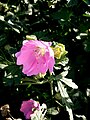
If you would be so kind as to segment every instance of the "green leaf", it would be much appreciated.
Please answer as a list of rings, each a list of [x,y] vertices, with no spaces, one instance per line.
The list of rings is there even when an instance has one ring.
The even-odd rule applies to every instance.
[[[87,119],[84,115],[80,115],[76,114],[74,115],[79,119],[83,118],[81,119],[83,120],[87,120]]]
[[[63,71],[61,74],[62,77],[65,77],[68,73],[68,71]]]
[[[83,33],[84,31],[85,33],[87,29],[88,30],[90,27],[90,21],[89,23],[88,21],[84,24],[81,23],[79,27],[81,33],[82,32]]]
[[[68,7],[71,7],[72,5],[72,7],[76,5],[77,5],[78,1],[79,0],[67,0],[68,2]]]
[[[83,42],[84,48],[84,49],[86,52],[90,52],[90,40],[88,40],[90,39],[86,40]]]
[[[13,82],[13,78],[3,78],[3,84],[6,86],[12,86]]]
[[[40,39],[45,40],[47,40],[48,39],[47,34],[47,32],[40,31],[38,32],[33,33]]]
[[[78,89],[78,87],[73,81],[72,83],[72,79],[64,78],[64,77],[61,79],[60,80],[70,87],[72,87],[74,89]]]
[[[48,108],[47,113],[52,115],[56,115],[60,113],[59,112],[56,108],[57,107],[50,107],[52,108]]]
[[[0,14],[0,20],[3,21],[4,21],[4,16],[1,16]]]
[[[62,98],[62,102],[65,104],[66,108],[66,110],[67,110],[69,114],[70,120],[74,120],[72,111],[72,107],[73,103],[68,94],[66,90],[67,89],[63,87],[65,86],[59,81],[56,83],[58,84],[58,88],[60,92]]]
[[[74,120],[73,115],[72,109],[67,106],[66,107],[67,112],[68,110],[70,120]]]
[[[5,34],[1,34],[3,35],[0,35],[0,46],[4,45],[6,43],[7,39]]]
[[[18,74],[19,71],[20,73],[19,68],[18,66],[13,64],[14,65],[10,65],[5,68],[7,72],[7,74],[16,75]]]
[[[66,105],[70,107],[73,103],[72,102],[66,90],[67,89],[63,87],[65,86],[59,81],[56,83],[58,84],[58,88],[62,97],[63,102],[62,100],[62,102],[66,104]]]
[[[60,22],[68,20],[72,15],[72,12],[70,10],[69,12],[67,8],[61,8],[63,9],[59,10],[56,12],[52,14],[53,19],[57,19],[62,21]]]
[[[3,69],[9,65],[1,64],[0,63],[0,68]]]
[[[90,5],[90,0],[82,0],[88,5]]]
[[[64,65],[62,66],[66,66],[67,63],[68,65],[69,59],[69,58],[65,56],[62,56],[59,62],[59,64]]]
[[[88,17],[90,17],[90,14],[83,14],[83,16]]]
[[[12,29],[18,33],[20,33],[19,29],[12,27]]]

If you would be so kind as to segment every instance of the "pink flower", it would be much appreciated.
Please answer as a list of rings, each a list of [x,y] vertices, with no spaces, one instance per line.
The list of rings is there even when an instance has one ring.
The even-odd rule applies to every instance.
[[[44,74],[48,71],[48,68],[50,73],[54,72],[53,71],[53,69],[55,62],[54,57],[54,53],[51,47],[49,46],[51,46],[51,42],[47,42],[36,40],[29,40],[31,41],[26,40],[25,42],[24,40],[23,46],[22,46],[20,51],[15,54],[17,58],[17,65],[23,65],[23,69],[22,72],[28,76],[34,75],[38,75],[39,73]]]
[[[27,101],[23,101],[21,105],[20,111],[24,113],[24,117],[25,115],[26,119],[30,119],[32,114],[34,114],[35,109],[36,110],[39,110],[40,109],[40,105],[39,102],[37,102],[32,99],[31,99]]]

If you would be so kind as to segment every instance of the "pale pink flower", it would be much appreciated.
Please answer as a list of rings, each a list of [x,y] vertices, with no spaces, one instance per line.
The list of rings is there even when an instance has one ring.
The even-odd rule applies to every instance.
[[[47,42],[36,40],[29,40],[31,41],[26,40],[23,42],[23,46],[22,46],[20,51],[15,54],[15,55],[17,58],[17,65],[23,65],[23,69],[22,72],[28,76],[34,75],[38,75],[39,73],[44,74],[49,70],[50,74],[51,73],[53,72],[53,68],[55,63],[54,57],[54,53],[51,47],[49,46],[51,46],[51,42]]]
[[[40,109],[40,105],[39,102],[37,102],[32,99],[31,99],[27,101],[23,101],[21,105],[20,111],[24,113],[24,117],[25,115],[26,119],[30,119],[32,114],[34,114],[35,109],[36,110],[39,110]]]

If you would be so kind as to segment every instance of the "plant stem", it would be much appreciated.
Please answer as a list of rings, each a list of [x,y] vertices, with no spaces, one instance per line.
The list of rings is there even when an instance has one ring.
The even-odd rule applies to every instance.
[[[12,120],[15,120],[11,114],[10,113],[9,111],[8,113]]]

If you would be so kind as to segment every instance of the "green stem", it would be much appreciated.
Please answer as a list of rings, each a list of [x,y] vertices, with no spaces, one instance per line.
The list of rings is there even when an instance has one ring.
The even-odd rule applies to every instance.
[[[50,81],[50,82],[51,94],[53,97],[53,81]]]

